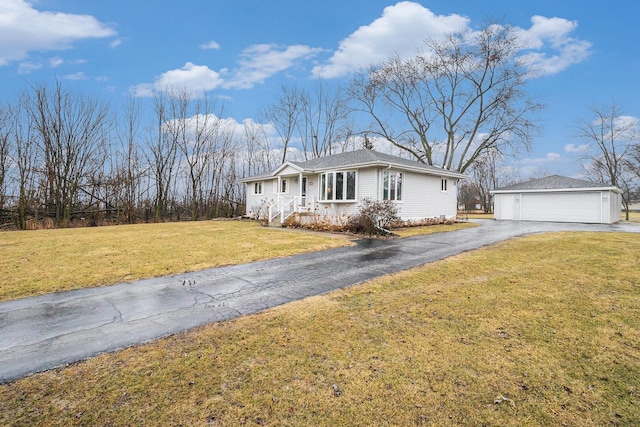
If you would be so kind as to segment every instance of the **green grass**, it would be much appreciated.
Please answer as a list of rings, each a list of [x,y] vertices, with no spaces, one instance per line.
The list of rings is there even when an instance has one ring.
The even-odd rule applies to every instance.
[[[555,233],[520,238],[325,295],[310,298],[232,321],[213,324],[137,347],[99,357],[0,386],[0,425],[273,425],[296,426],[442,425],[563,426],[640,425],[640,235],[619,233]]]

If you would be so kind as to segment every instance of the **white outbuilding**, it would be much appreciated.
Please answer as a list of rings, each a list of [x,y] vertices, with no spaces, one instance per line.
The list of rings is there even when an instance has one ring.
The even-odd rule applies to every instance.
[[[505,220],[567,222],[612,224],[619,221],[621,217],[621,190],[616,187],[557,175],[547,177],[505,187],[491,191],[494,197],[494,220]]]

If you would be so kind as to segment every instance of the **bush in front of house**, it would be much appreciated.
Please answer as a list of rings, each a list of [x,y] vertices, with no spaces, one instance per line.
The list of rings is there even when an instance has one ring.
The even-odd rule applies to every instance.
[[[398,209],[392,201],[388,200],[376,201],[370,198],[362,199],[358,214],[352,217],[347,225],[347,230],[353,233],[373,235],[389,235],[393,234],[389,229],[394,223],[401,220],[397,215]]]

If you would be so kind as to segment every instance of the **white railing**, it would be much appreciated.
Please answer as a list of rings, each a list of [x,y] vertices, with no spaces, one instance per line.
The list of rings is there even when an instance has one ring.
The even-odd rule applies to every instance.
[[[275,203],[269,206],[269,222],[273,221],[277,216],[280,216],[280,222],[282,223],[291,215],[298,210],[299,202],[299,197],[295,197],[287,198],[280,199]]]
[[[308,197],[292,196],[294,197],[283,198],[270,205],[268,209],[268,213],[269,223],[273,221],[276,217],[280,216],[280,222],[282,223],[294,213],[303,211],[308,208],[313,210],[316,203],[316,197]]]

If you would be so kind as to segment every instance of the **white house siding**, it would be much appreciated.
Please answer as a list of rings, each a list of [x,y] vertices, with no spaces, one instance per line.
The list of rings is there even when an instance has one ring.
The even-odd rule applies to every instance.
[[[277,184],[276,180],[269,179],[265,181],[261,181],[263,186],[263,194],[254,194],[254,184],[257,182],[248,182],[246,189],[246,207],[247,215],[252,216],[259,215],[261,210],[265,211],[265,206],[273,202],[278,197],[275,193],[275,187]]]
[[[444,216],[449,219],[456,217],[457,197],[457,179],[451,178],[447,178],[447,191],[441,191],[441,177],[435,176],[430,176],[408,172],[404,172],[403,181],[403,201],[398,202],[399,212],[399,216],[404,220],[419,220]]]
[[[379,189],[378,168],[367,168],[358,170],[357,177],[357,192],[356,197],[361,200],[365,198],[370,198],[375,200],[379,200]]]
[[[612,223],[619,220],[620,210],[618,203],[619,195],[611,191],[574,191],[570,192],[544,192],[495,194],[494,205],[494,218],[498,220],[514,220],[589,223]]]

